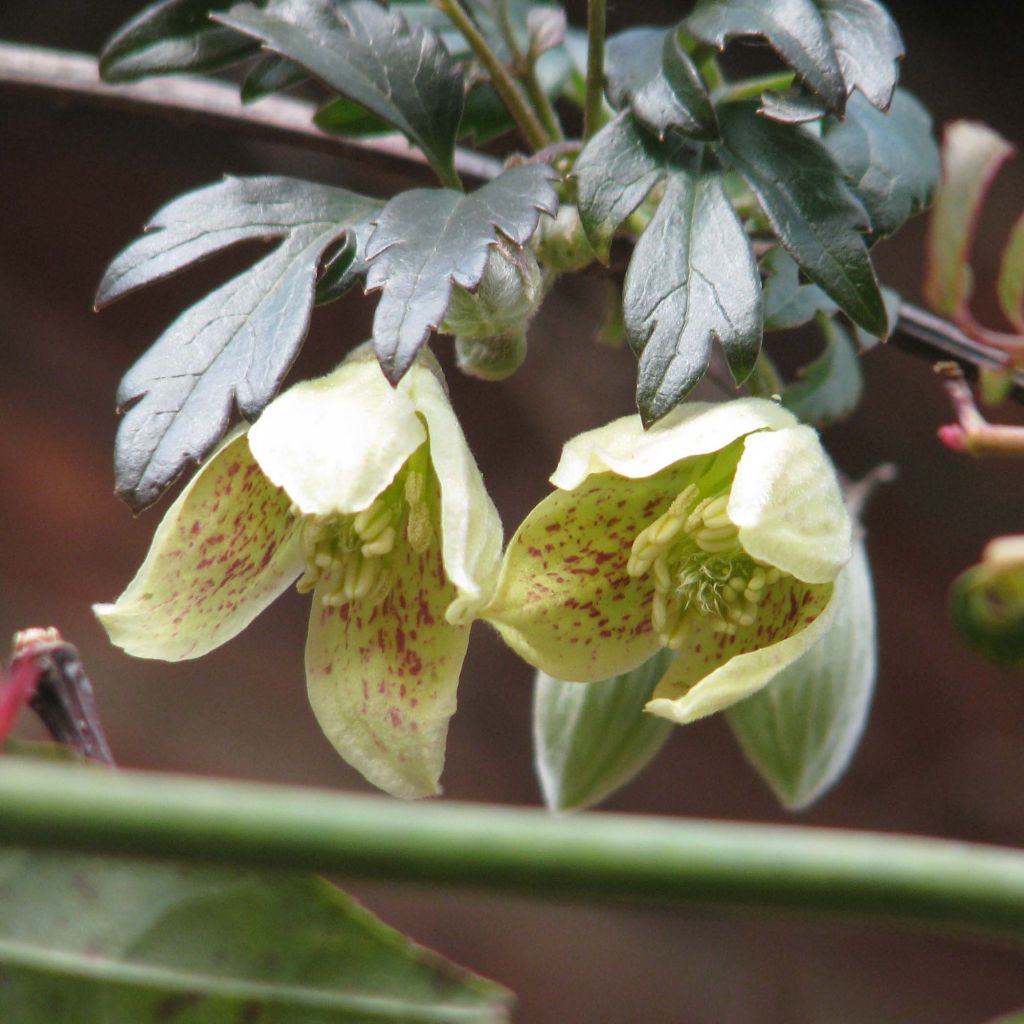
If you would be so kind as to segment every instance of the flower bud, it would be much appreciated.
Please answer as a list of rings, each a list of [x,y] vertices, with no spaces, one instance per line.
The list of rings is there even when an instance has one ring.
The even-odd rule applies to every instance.
[[[520,331],[496,337],[482,338],[459,336],[455,338],[455,351],[458,368],[465,374],[486,381],[500,381],[510,376],[524,362],[527,351],[527,341],[525,332]]]
[[[538,257],[544,265],[556,271],[571,272],[581,269],[595,260],[596,256],[583,229],[577,207],[570,205],[561,205],[554,219],[542,217],[535,238],[535,249]]]

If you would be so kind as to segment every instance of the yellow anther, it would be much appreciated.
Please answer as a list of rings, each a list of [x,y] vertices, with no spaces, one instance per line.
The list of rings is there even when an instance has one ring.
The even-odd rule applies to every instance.
[[[351,599],[356,600],[365,599],[376,583],[381,571],[381,562],[376,559],[364,559],[361,564],[352,589]]]
[[[662,553],[654,562],[655,582],[657,587],[667,592],[672,586],[672,581],[667,559],[666,555]]]
[[[378,536],[390,525],[393,515],[391,508],[384,506],[378,508],[379,503],[375,503],[370,508],[358,514],[353,521],[353,529],[360,539],[365,542],[374,540]],[[374,512],[374,515],[367,515]]]
[[[721,596],[725,603],[732,604],[738,601],[739,597],[739,593],[731,586],[727,586],[722,589]]]
[[[412,470],[407,473],[405,480],[404,487],[405,499],[410,506],[418,505],[422,501],[425,489],[425,477],[423,473]]]
[[[675,515],[670,513],[661,517],[649,530],[652,542],[660,546],[665,546],[678,535],[685,523],[685,518],[680,515]]]
[[[651,622],[654,629],[660,636],[664,630],[667,619],[667,607],[665,594],[659,591],[655,591],[653,599],[651,617]]]
[[[345,566],[339,590],[346,600],[354,599],[356,586],[358,579],[362,561],[359,557],[350,557]]]
[[[728,494],[723,494],[711,499],[701,512],[705,523],[709,523],[709,519],[720,517],[724,515],[728,504]]]
[[[388,526],[376,538],[362,545],[360,552],[363,558],[370,559],[378,558],[392,551],[396,540],[396,532],[393,526]]]
[[[755,590],[759,590],[763,588],[767,582],[765,570],[758,565],[753,571],[747,584],[747,589]]]
[[[428,511],[423,503],[410,505],[406,530],[406,536],[409,544],[417,554],[423,554],[430,546],[433,535],[433,530]]]
[[[731,578],[728,582],[728,586],[737,593],[742,592],[747,588],[747,582],[742,578],[737,576]]]
[[[736,540],[735,536],[731,536],[719,538],[707,538],[698,533],[694,539],[701,550],[707,553],[722,553],[731,551],[736,548]]]

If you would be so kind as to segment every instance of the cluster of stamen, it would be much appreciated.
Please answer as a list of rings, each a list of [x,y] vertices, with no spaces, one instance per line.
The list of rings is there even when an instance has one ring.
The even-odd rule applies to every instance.
[[[651,614],[653,626],[665,646],[678,650],[684,643],[691,611],[712,621],[714,631],[734,636],[740,627],[752,626],[767,589],[782,576],[778,569],[755,562],[740,546],[737,528],[727,516],[728,492],[702,497],[698,485],[691,483],[675,498],[668,510],[635,537],[627,567],[628,574],[638,578],[653,570],[655,589]]]
[[[299,592],[308,592],[323,584],[322,601],[325,606],[339,606],[355,600],[373,607],[385,598],[391,586],[391,560],[402,535],[414,552],[422,553],[428,549],[433,539],[430,500],[429,468],[414,468],[408,464],[395,482],[368,507],[354,514],[305,515],[294,505],[291,513],[301,520],[300,529],[306,568],[297,585]]]

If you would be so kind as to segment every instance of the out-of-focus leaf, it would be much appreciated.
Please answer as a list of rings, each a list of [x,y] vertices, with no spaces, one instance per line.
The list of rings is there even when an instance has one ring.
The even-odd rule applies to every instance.
[[[240,92],[242,101],[246,103],[254,102],[266,96],[293,88],[308,80],[308,74],[303,68],[293,62],[275,54],[266,54],[257,61],[242,83]]]
[[[824,142],[854,193],[862,202],[870,217],[873,240],[891,235],[910,217],[923,211],[930,202],[939,178],[939,152],[932,135],[931,118],[923,106],[907,92],[898,90],[887,113],[878,110],[858,94],[850,98],[845,119],[841,123],[830,119],[825,126]]]
[[[874,0],[701,0],[684,23],[686,29],[699,39],[722,50],[730,38],[755,35],[764,38],[831,112],[842,115],[847,97],[857,88],[874,105],[882,109],[888,107],[898,79],[898,61],[905,51],[897,27],[883,6]]]
[[[1003,313],[1018,332],[1024,334],[1024,213],[1015,223],[1002,254],[999,276],[997,282],[997,294]]]
[[[838,576],[838,614],[832,629],[814,646],[783,671],[764,689],[725,711],[726,717],[746,757],[787,808],[795,811],[809,806],[837,781],[846,768],[861,737],[873,695],[877,659],[874,598],[870,570],[862,542],[855,547],[852,560]]]
[[[628,30],[610,38],[607,43],[605,62],[608,95],[615,108],[629,107],[637,120],[662,140],[671,127],[698,139],[713,139],[718,136],[713,108],[698,70],[680,44],[679,31],[672,29],[637,28]]]
[[[277,177],[227,179],[177,199],[155,214],[144,235],[115,258],[101,282],[96,302],[100,307],[133,290],[177,272],[196,261],[243,240],[281,238],[278,248],[180,315],[124,377],[118,392],[118,405],[125,410],[115,445],[116,484],[119,495],[136,510],[152,504],[189,463],[205,457],[227,428],[233,401],[244,418],[254,419],[273,396],[296,355],[307,330],[318,264],[327,246],[377,211],[379,202],[342,189]]]
[[[118,30],[105,45],[99,57],[100,76],[107,82],[131,82],[150,76],[181,72],[209,72],[235,63],[257,52],[258,44],[246,36],[210,20],[209,12],[226,10],[232,0],[161,0],[144,9]]]
[[[802,124],[821,119],[828,111],[817,97],[799,89],[795,88],[784,92],[774,91],[766,91],[761,96],[761,105],[758,112],[773,120],[789,124]]]
[[[1008,667],[1024,666],[1024,535],[995,538],[986,546],[980,563],[961,574],[954,583],[951,592],[951,612],[954,625],[966,645],[994,663]]]
[[[881,289],[883,301],[886,308],[888,323],[892,325],[891,329],[895,329],[899,315],[902,299],[900,294],[895,290],[884,285]],[[862,351],[870,350],[883,340],[880,336],[865,331],[862,327],[854,325],[854,332],[857,344]]]
[[[383,208],[367,247],[367,291],[383,290],[375,315],[373,333],[374,348],[386,376],[395,384],[406,372],[431,331],[439,326],[449,302],[453,283],[472,291],[481,280],[491,248],[500,232],[517,246],[524,246],[535,230],[541,211],[555,216],[559,202],[551,181],[556,174],[546,165],[524,165],[509,169],[474,193],[464,194],[451,189],[418,189],[401,192]]]
[[[722,343],[732,375],[739,383],[750,374],[760,347],[762,328],[761,287],[753,252],[740,221],[726,195],[718,172],[679,169],[670,174],[658,210],[636,244],[623,287],[623,314],[631,347],[640,355],[637,402],[645,423],[652,423],[675,407],[699,381],[708,366],[713,338]]]
[[[865,243],[858,232],[868,226],[867,213],[842,181],[837,167],[824,145],[798,126],[781,124],[759,116],[753,103],[722,104],[718,112],[724,143],[724,155],[753,191],[779,240],[813,282],[819,285],[854,322],[882,338],[888,335],[886,312]]]
[[[640,667],[611,679],[587,684],[561,681],[538,671],[534,684],[533,721],[536,768],[546,806],[555,811],[577,810],[597,804],[629,782],[655,757],[673,730],[672,722],[644,713],[643,708],[675,653],[664,648]]]
[[[774,330],[794,328],[809,322],[819,311],[830,316],[838,310],[836,304],[816,285],[801,282],[799,266],[783,248],[779,247],[770,251],[760,262],[767,275],[763,289],[764,309],[764,330]]]
[[[405,939],[329,884],[313,877],[274,876],[123,859],[13,851],[0,854],[0,1018],[7,1024],[159,1024],[174,1021],[219,1024],[270,1020],[301,1024],[348,1024],[438,1022],[491,1024],[508,1020],[509,993]]]
[[[640,204],[655,185],[673,166],[690,166],[700,150],[682,136],[670,134],[663,143],[641,128],[628,111],[623,111],[588,142],[578,158],[573,171],[578,183],[578,206],[582,224],[592,246],[600,259],[606,263],[612,238],[618,228]]]
[[[848,335],[835,320],[819,315],[819,323],[825,343],[825,349],[822,355],[801,369],[798,380],[786,387],[782,393],[782,403],[804,422],[822,428],[851,414],[859,402],[863,389],[863,378],[855,347]]]
[[[302,4],[289,0],[271,0],[263,10],[250,3],[238,4],[217,20],[260,40],[265,46],[308,70],[314,76],[398,129],[423,151],[445,182],[455,180],[453,153],[464,101],[462,72],[436,35],[423,27],[410,28],[404,18],[370,0],[351,0],[337,4],[324,0]]]
[[[998,170],[1013,152],[1013,147],[992,129],[980,123],[957,120],[945,128],[942,149],[942,178],[930,216],[926,252],[926,272],[923,289],[926,302],[934,311],[957,320],[965,314],[972,289],[972,280],[968,260],[982,203]]]

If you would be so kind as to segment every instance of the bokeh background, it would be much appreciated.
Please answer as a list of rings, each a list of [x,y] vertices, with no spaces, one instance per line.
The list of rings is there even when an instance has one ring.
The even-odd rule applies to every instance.
[[[410,183],[347,161],[238,138],[175,121],[0,91],[0,636],[29,625],[55,624],[82,650],[116,757],[125,766],[362,790],[367,788],[322,739],[306,701],[301,667],[308,599],[290,592],[227,647],[198,662],[170,665],[131,660],[110,646],[88,609],[119,594],[142,559],[162,508],[135,519],[112,494],[113,399],[118,379],[180,309],[253,259],[258,249],[239,249],[95,315],[90,302],[105,265],[163,202],[224,174],[287,173],[386,195]],[[634,1021],[737,1024],[979,1022],[1024,1005],[1024,960],[1009,950],[919,935],[772,915],[561,905],[407,886],[347,885],[391,924],[518,992],[523,1022]],[[866,737],[845,779],[799,822],[1022,844],[1024,835],[1024,677],[988,667],[957,646],[946,622],[947,585],[993,534],[1021,529],[1024,483],[1015,464],[973,462],[945,451],[933,436],[949,411],[928,364],[884,347],[866,356],[867,396],[857,415],[825,436],[839,467],[855,478],[885,460],[899,465],[900,479],[877,494],[866,517],[881,621],[879,689]],[[592,344],[603,301],[600,280],[584,277],[561,282],[532,326],[530,358],[514,379],[497,387],[449,375],[454,403],[509,530],[543,494],[563,439],[632,409],[633,356]],[[903,82],[931,108],[938,124],[960,117],[986,120],[1013,141],[1021,139],[1020,32],[1006,21],[1016,5],[989,0],[942,9],[902,0],[890,4],[908,43]],[[530,674],[485,626],[476,627],[449,740],[445,799],[536,805],[530,741]],[[791,821],[744,762],[723,721],[714,719],[680,730],[650,769],[607,805],[618,811],[772,822]],[[140,5],[119,0],[3,0],[0,38],[91,52]],[[324,372],[368,332],[373,301],[356,294],[318,312],[292,380]],[[991,286],[999,247],[1024,200],[1020,165],[1002,173],[984,218],[976,256],[979,318],[996,318]],[[912,299],[919,294],[924,223],[918,220],[876,251],[881,278]],[[610,9],[613,26],[678,19],[686,4],[621,2]],[[26,715],[20,734],[40,734]],[[567,5],[578,22],[584,4]]]

